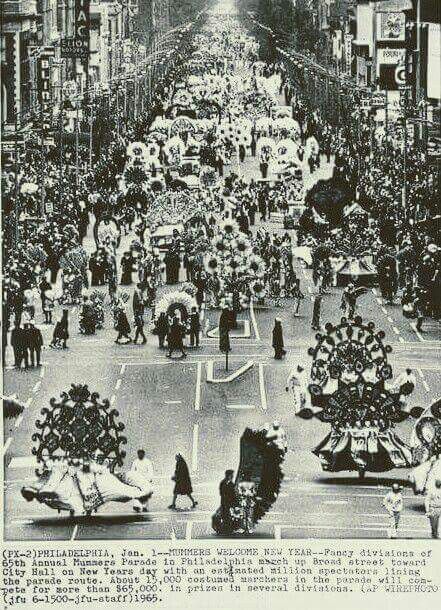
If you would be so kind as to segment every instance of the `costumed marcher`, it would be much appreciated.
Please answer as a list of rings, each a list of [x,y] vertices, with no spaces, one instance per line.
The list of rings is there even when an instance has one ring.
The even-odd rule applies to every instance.
[[[306,406],[307,386],[307,377],[306,372],[301,365],[297,365],[290,373],[286,382],[286,391],[292,390],[294,401],[294,407],[295,413],[297,413]]]
[[[294,285],[292,291],[292,297],[294,300],[294,316],[297,317],[299,316],[300,302],[304,299],[304,295],[301,290],[300,287],[300,279],[296,278],[294,281]]]
[[[178,496],[181,495],[187,496],[192,502],[192,509],[197,506],[198,502],[194,500],[192,493],[193,491],[188,466],[182,455],[178,453],[176,456],[176,464],[174,476],[171,478],[175,483],[173,494],[173,499],[172,504],[168,507],[171,509],[176,509],[176,501]]]
[[[132,284],[132,276],[134,263],[134,259],[130,251],[125,251],[121,260],[121,266],[122,272],[121,281],[121,285],[127,286]]]
[[[170,248],[165,255],[164,259],[166,274],[166,284],[174,284],[178,283],[179,279],[180,259],[179,253],[174,248]]]
[[[137,310],[134,315],[135,334],[134,339],[134,344],[137,344],[138,337],[142,337],[142,345],[147,344],[147,339],[144,332],[144,312],[140,310]]]
[[[95,334],[96,328],[97,320],[93,304],[91,302],[88,296],[84,296],[80,314],[80,323],[81,331],[86,335],[91,335]]]
[[[23,354],[25,369],[29,369],[29,361],[32,344],[32,333],[31,328],[29,322],[25,322],[23,328]]]
[[[356,298],[355,288],[353,283],[349,283],[342,293],[341,308],[347,315],[348,319],[352,320],[355,315],[356,304],[357,296]]]
[[[383,505],[389,515],[390,519],[388,534],[389,538],[396,538],[402,510],[403,510],[403,498],[400,485],[395,482],[392,486],[392,491],[390,491],[384,496]]]
[[[42,308],[45,318],[45,324],[52,324],[52,313],[54,309],[55,303],[55,295],[49,283],[48,284],[49,287],[45,289],[42,293]]]
[[[144,479],[152,483],[154,473],[153,466],[152,462],[146,456],[146,452],[142,449],[137,450],[137,457],[134,461],[131,467],[131,471],[137,473],[141,474]],[[147,510],[147,506],[146,502],[142,502],[138,499],[135,499],[133,505],[133,509],[136,513],[141,511],[146,512]]]
[[[155,323],[154,330],[154,334],[158,335],[159,347],[161,350],[164,346],[164,342],[169,332],[169,323],[168,318],[165,312],[161,312]]]
[[[241,529],[242,533],[249,534],[254,532],[254,508],[256,503],[257,491],[255,483],[251,479],[251,474],[247,472],[243,474],[243,480],[239,483],[237,492],[241,509],[241,517],[242,527]]]
[[[437,479],[435,482],[435,488],[429,491],[426,496],[425,503],[426,516],[428,517],[431,528],[431,535],[433,539],[439,539],[440,535],[439,528],[439,522],[441,514],[441,480]]]
[[[319,293],[314,296],[313,303],[313,315],[311,324],[311,328],[314,330],[320,330],[320,318],[322,298],[322,295],[323,294]]]
[[[173,352],[177,350],[181,352],[182,357],[186,357],[187,355],[185,351],[183,342],[185,334],[185,329],[177,316],[175,316],[172,321],[172,323],[169,328],[167,336],[168,348],[168,352],[167,357],[171,357]]]
[[[284,349],[283,332],[280,318],[275,319],[274,327],[272,333],[272,346],[274,349],[274,359],[281,360],[286,353],[286,350]]]
[[[68,321],[68,310],[63,310],[62,315],[57,322],[54,329],[52,340],[50,347],[55,348],[61,347],[66,350],[67,346],[67,339],[69,338]]]

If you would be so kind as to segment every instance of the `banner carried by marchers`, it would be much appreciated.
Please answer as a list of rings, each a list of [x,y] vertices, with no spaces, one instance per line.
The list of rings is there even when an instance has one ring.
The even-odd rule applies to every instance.
[[[74,36],[67,38],[61,40],[61,56],[65,58],[78,58],[84,60],[88,58],[90,51],[90,0],[75,0]]]

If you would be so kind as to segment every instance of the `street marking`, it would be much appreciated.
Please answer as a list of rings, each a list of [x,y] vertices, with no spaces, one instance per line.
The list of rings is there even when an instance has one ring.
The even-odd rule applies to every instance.
[[[260,341],[260,336],[255,315],[254,309],[253,298],[250,298],[250,315],[255,335],[257,341]]]
[[[191,540],[192,538],[192,521],[187,521],[186,525],[185,538],[187,540]]]
[[[15,427],[18,428],[22,422],[23,420],[23,415],[20,415],[17,419],[15,423]]]
[[[281,529],[282,529],[280,525],[275,525],[274,528],[274,538],[278,540],[282,539],[281,538]]]
[[[117,395],[113,394],[110,399],[110,404],[113,405],[116,401],[116,396]]]
[[[227,410],[228,409],[243,410],[248,410],[255,409],[255,406],[253,405],[239,404],[232,404],[230,405],[226,405]]]
[[[364,525],[360,527],[345,527],[337,526],[303,525],[298,524],[296,525],[282,525],[283,529],[295,529],[318,530],[329,530],[352,531],[357,531],[361,530],[368,531],[381,531],[387,532],[389,528],[385,527],[385,524],[378,524],[382,527],[372,527]],[[420,528],[416,529],[408,528],[402,528],[408,530],[406,531],[423,532],[427,533],[427,529]]]
[[[40,371],[40,378],[43,378],[45,374],[45,367],[43,366]]]
[[[126,364],[122,364],[121,367],[120,371],[120,375],[123,376],[125,372],[126,368]]]
[[[121,385],[122,381],[122,380],[123,379],[119,378],[116,383],[115,388],[116,391],[118,391]]]
[[[399,336],[399,342],[404,343],[405,342],[403,338],[404,337]]]
[[[430,392],[430,388],[421,369],[418,369],[418,372],[423,384],[424,388],[427,391],[425,392]]]
[[[377,302],[380,306],[382,305],[382,301],[380,297],[379,299],[377,296],[376,300]]]
[[[33,400],[32,396],[31,398],[28,399],[25,404],[25,408],[28,408],[31,404]]]
[[[377,295],[377,290],[374,288],[372,288],[372,292],[376,297]]]
[[[202,323],[205,317],[205,303],[202,303],[201,310],[200,318],[200,322]]]
[[[38,381],[34,386],[32,391],[34,392],[32,393],[37,393],[41,385],[41,381]]]
[[[436,340],[429,340],[424,338],[421,333],[416,327],[416,323],[411,323],[410,321],[410,326],[412,330],[416,333],[420,341],[427,344],[436,344],[439,342]]]
[[[171,529],[170,538],[172,540],[176,540],[176,535],[173,527],[171,525]]]
[[[196,389],[195,401],[194,406],[195,410],[198,411],[200,410],[201,394],[202,371],[202,362],[198,362],[197,367]]]
[[[198,464],[198,445],[199,425],[195,423],[193,430],[193,434],[192,457],[192,469],[193,473],[197,472]]]
[[[267,399],[265,387],[264,370],[264,365],[261,363],[259,363],[259,382],[260,392],[261,406],[264,411],[268,410],[267,409]]]
[[[323,502],[323,504],[330,505],[344,505],[349,503],[349,501],[347,500],[329,500],[331,501],[327,501]]]
[[[399,329],[395,326],[392,327],[392,328],[395,334],[399,335],[400,333]]]
[[[3,449],[3,453],[6,453],[12,441],[12,437],[8,437],[8,438],[5,443]]]
[[[171,401],[165,401],[165,404],[180,404],[183,402],[180,400],[173,401],[173,400]]]
[[[78,525],[75,525],[73,529],[73,531],[71,536],[70,541],[74,541],[78,531]]]
[[[16,457],[12,459],[7,469],[30,468],[35,468],[37,463],[35,457],[31,456],[32,457]],[[15,482],[15,478],[14,480],[8,480],[9,483]]]

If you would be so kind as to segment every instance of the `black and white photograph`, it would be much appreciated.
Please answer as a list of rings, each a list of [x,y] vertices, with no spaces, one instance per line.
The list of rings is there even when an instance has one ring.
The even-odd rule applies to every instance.
[[[2,355],[3,379],[3,539],[10,543],[76,543],[116,541],[237,541],[244,545],[273,540],[424,540],[427,546],[441,536],[441,196],[440,0],[1,0]]]

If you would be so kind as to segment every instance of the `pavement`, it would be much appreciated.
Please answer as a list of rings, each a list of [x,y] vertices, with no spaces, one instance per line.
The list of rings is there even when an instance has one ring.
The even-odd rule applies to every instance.
[[[233,339],[230,357],[230,373],[250,361],[254,364],[244,375],[227,384],[208,384],[207,375],[213,365],[215,375],[223,375],[224,357],[219,354],[217,339],[202,337],[200,348],[189,348],[187,360],[171,360],[158,348],[156,336],[150,335],[146,345],[115,345],[111,314],[107,313],[105,328],[90,338],[78,334],[78,308],[70,308],[70,338],[68,350],[44,349],[41,368],[19,371],[6,366],[3,393],[16,396],[27,408],[17,420],[4,422],[5,485],[4,536],[8,540],[179,539],[202,539],[215,537],[210,525],[211,516],[218,506],[218,485],[226,468],[238,468],[239,438],[246,426],[256,427],[278,419],[287,432],[289,449],[284,466],[285,477],[280,495],[271,511],[257,527],[254,538],[386,538],[388,518],[380,503],[391,481],[406,482],[407,470],[397,470],[381,475],[368,475],[361,483],[355,473],[334,474],[321,472],[319,461],[310,451],[328,433],[329,427],[315,420],[304,421],[294,417],[292,397],[284,389],[290,368],[299,362],[309,365],[308,347],[314,344],[315,331],[311,330],[313,285],[310,271],[297,261],[297,271],[305,297],[298,317],[294,317],[289,301],[281,307],[257,307],[240,315],[250,323],[250,337]],[[155,466],[155,491],[147,514],[132,514],[130,504],[108,504],[89,518],[72,518],[57,514],[44,505],[25,502],[20,493],[20,487],[35,480],[32,452],[35,421],[51,398],[68,389],[72,383],[86,384],[117,408],[128,439],[126,465],[130,465],[138,448],[144,448]],[[417,370],[418,385],[410,400],[411,404],[426,407],[439,397],[441,334],[438,323],[428,322],[424,333],[418,333],[402,315],[400,306],[384,305],[375,288],[360,299],[359,314],[386,332],[386,340],[393,348],[390,358],[396,376],[407,367]],[[178,451],[185,457],[191,471],[195,497],[199,503],[195,510],[190,510],[188,500],[181,500],[177,511],[168,511],[173,486],[174,456]],[[398,536],[405,538],[429,538],[430,529],[424,514],[423,501],[405,489],[405,506]],[[285,361],[274,361],[271,346],[271,333],[275,317],[281,317],[287,355]],[[322,303],[322,323],[339,321],[341,288],[333,288]],[[324,164],[313,176],[304,175],[308,183],[331,174],[333,165]],[[248,178],[257,175],[255,159],[248,159],[241,169]],[[412,426],[406,422],[396,427],[402,439],[409,440]],[[276,217],[264,225],[273,231],[281,229],[280,220]],[[216,325],[219,312],[206,311],[211,327]],[[47,346],[54,327],[42,326]],[[85,241],[86,249],[94,249],[91,229]],[[122,239],[119,255],[124,251],[132,236]],[[43,318],[37,311],[37,321]]]

